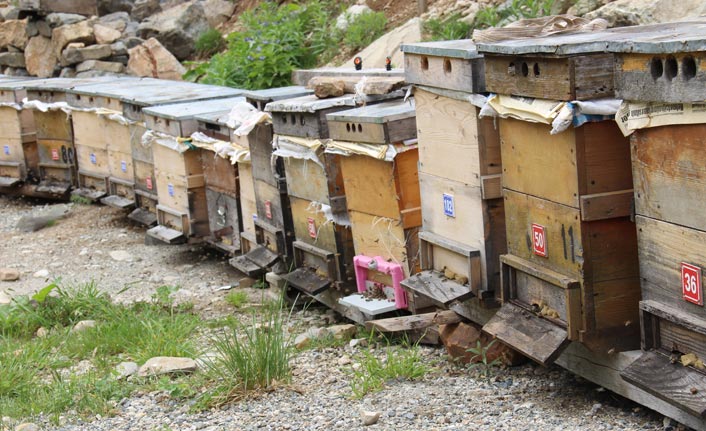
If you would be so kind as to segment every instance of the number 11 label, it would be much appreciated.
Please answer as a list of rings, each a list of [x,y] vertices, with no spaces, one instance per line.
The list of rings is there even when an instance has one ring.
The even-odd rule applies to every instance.
[[[681,266],[682,290],[683,298],[687,301],[698,305],[703,306],[703,298],[701,284],[701,268],[687,263],[682,263]]]
[[[544,226],[538,225],[533,223],[531,227],[532,233],[532,245],[534,254],[543,257],[548,257],[547,251],[546,234]]]

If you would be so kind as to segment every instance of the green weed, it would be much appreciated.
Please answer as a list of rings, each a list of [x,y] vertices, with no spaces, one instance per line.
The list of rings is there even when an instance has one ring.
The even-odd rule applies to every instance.
[[[488,352],[493,345],[498,341],[494,339],[484,347],[481,340],[477,340],[476,346],[468,349],[466,351],[473,354],[468,365],[469,369],[479,369],[482,375],[487,376],[493,367],[499,367],[502,363],[501,357],[490,361],[488,357]]]
[[[507,2],[502,6],[489,6],[482,9],[477,13],[474,22],[474,28],[484,28],[502,26],[521,19],[534,18],[550,15],[555,0],[513,0],[508,4]]]
[[[84,205],[90,205],[94,202],[89,199],[85,197],[78,195],[72,194],[70,197],[70,202],[77,204]]]
[[[359,358],[361,367],[353,371],[351,382],[351,387],[354,398],[361,398],[369,393],[381,390],[387,382],[398,379],[405,380],[417,380],[427,374],[429,368],[422,360],[419,347],[415,345],[402,348],[387,345],[385,357],[380,359],[369,351],[364,351]]]
[[[427,35],[425,39],[431,41],[444,40],[453,40],[469,38],[472,26],[460,20],[462,17],[458,12],[442,20],[436,19],[431,19],[424,22],[424,31]]]
[[[249,302],[249,299],[247,293],[243,291],[233,291],[228,293],[225,297],[225,301],[229,304],[238,309],[242,307]]]

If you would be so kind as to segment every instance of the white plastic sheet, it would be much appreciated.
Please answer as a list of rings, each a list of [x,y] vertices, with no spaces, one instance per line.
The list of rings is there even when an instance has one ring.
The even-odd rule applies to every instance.
[[[212,151],[217,156],[230,159],[232,164],[241,163],[245,163],[250,161],[250,151],[234,143],[218,140],[210,137],[200,132],[196,132],[191,135],[191,142],[194,146]]]
[[[238,136],[247,136],[258,124],[271,122],[271,114],[257,110],[256,108],[249,103],[245,102],[237,102],[233,107],[229,113],[218,120],[225,120],[225,124],[230,128],[233,129],[234,134]]]

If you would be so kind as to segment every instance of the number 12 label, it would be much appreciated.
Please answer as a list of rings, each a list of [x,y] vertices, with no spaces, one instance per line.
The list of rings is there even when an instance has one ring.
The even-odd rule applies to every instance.
[[[538,225],[533,223],[531,227],[532,233],[532,245],[534,254],[543,257],[548,257],[547,251],[546,234],[544,226]]]
[[[703,306],[703,298],[701,284],[701,268],[687,263],[682,263],[681,266],[682,291],[683,297],[686,301],[691,302],[698,305]]]
[[[449,217],[454,217],[455,219],[455,210],[454,199],[453,195],[448,194],[444,193],[443,196],[443,202],[444,214]]]

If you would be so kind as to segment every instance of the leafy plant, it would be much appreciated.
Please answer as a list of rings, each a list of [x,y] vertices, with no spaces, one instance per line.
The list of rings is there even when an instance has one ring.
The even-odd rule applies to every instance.
[[[221,33],[217,30],[213,28],[210,28],[199,35],[195,42],[194,46],[197,53],[200,57],[208,57],[226,48],[226,42]]]
[[[424,376],[429,371],[429,367],[423,362],[420,354],[419,347],[415,345],[404,348],[394,348],[388,345],[384,359],[380,359],[369,351],[364,351],[359,359],[361,367],[353,371],[351,386],[354,398],[361,398],[371,392],[381,390],[388,381],[397,379],[416,380]]]
[[[268,389],[280,382],[287,382],[290,378],[290,361],[293,351],[286,328],[286,319],[282,302],[268,304],[257,313],[253,313],[248,325],[239,325],[233,330],[215,338],[214,342],[216,357],[207,363],[207,373],[210,378],[216,385],[204,395],[199,402],[203,408],[221,405],[244,396],[249,392]]]
[[[239,18],[244,30],[232,33],[228,37],[228,49],[224,52],[214,55],[209,62],[196,65],[185,75],[185,79],[200,80],[205,83],[250,89],[258,89],[289,85],[291,81],[291,72],[296,68],[310,68],[316,66],[319,55],[335,43],[328,24],[333,14],[338,8],[333,1],[314,0],[303,4],[289,3],[279,6],[274,2],[263,2],[256,9],[245,12]]]
[[[431,41],[444,40],[454,40],[468,38],[471,30],[471,25],[461,21],[462,16],[458,13],[456,13],[442,20],[436,19],[431,19],[424,22],[424,30],[427,35],[426,39]]]
[[[484,346],[480,340],[477,340],[475,348],[474,346],[466,350],[474,355],[470,358],[469,368],[480,368],[482,373],[487,376],[489,373],[491,368],[499,366],[502,364],[501,358],[496,358],[489,362],[488,352],[497,341],[497,339],[493,339],[491,342]]]
[[[356,51],[368,45],[383,34],[387,24],[387,20],[383,12],[374,12],[370,11],[359,14],[351,21],[346,29],[343,33],[343,43],[352,51]]]
[[[550,15],[555,0],[512,0],[509,4],[505,3],[505,7],[489,6],[481,9],[477,14],[473,24],[475,28],[483,28],[501,26],[521,19],[534,18]]]
[[[92,201],[88,198],[79,195],[73,194],[72,194],[70,198],[70,202],[77,204],[84,205],[88,205],[92,204]]]

